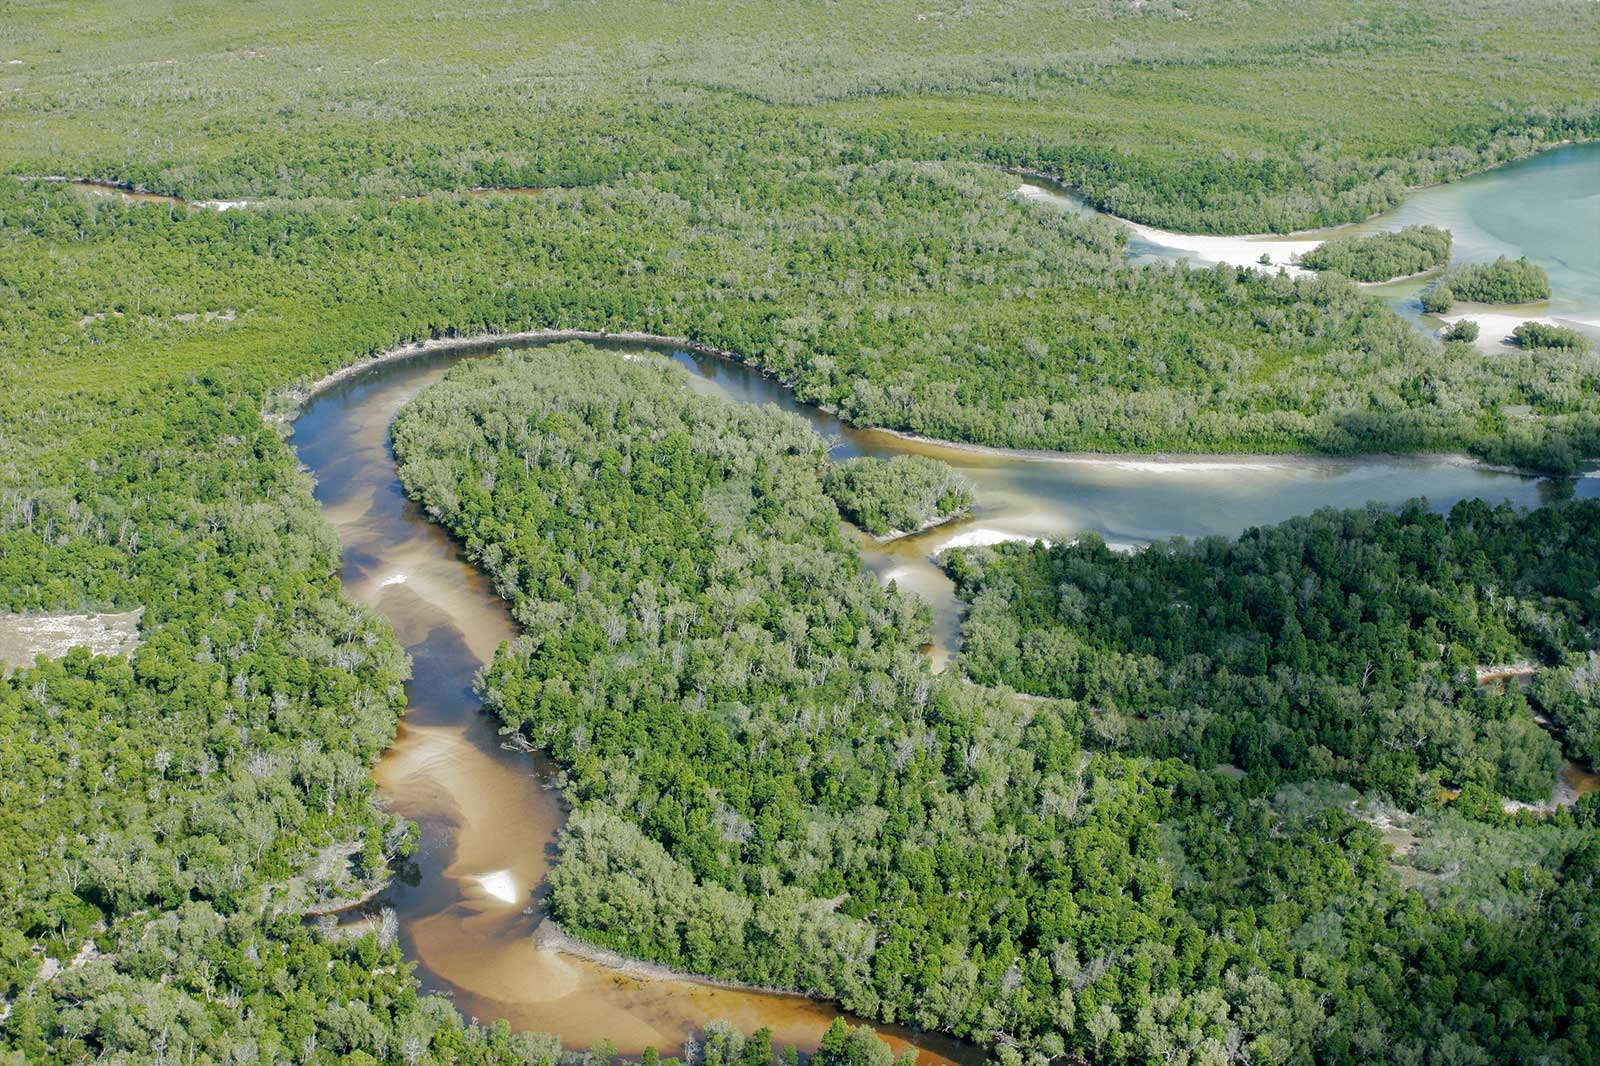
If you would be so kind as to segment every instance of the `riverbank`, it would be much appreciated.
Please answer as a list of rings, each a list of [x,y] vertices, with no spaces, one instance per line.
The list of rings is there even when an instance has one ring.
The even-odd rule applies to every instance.
[[[893,529],[884,534],[867,534],[877,546],[885,547],[905,538],[916,536],[969,517],[971,513],[970,507],[959,511],[931,517],[920,524],[915,529],[907,530]]]
[[[888,427],[851,424],[841,417],[839,423],[864,432],[882,434],[926,448],[941,449],[998,459],[1104,466],[1145,473],[1207,474],[1216,472],[1309,469],[1322,462],[1358,462],[1378,460],[1432,460],[1531,478],[1550,477],[1550,472],[1489,463],[1461,452],[1365,453],[1273,452],[1069,452],[1005,447],[929,437]],[[268,394],[261,417],[281,427],[293,422],[304,405],[322,393],[376,366],[447,352],[482,350],[489,353],[501,347],[570,341],[637,344],[657,348],[673,348],[730,362],[763,376],[793,396],[793,384],[733,351],[685,338],[637,331],[537,329],[504,333],[484,333],[409,342],[368,355],[310,382]],[[831,405],[809,403],[796,397],[797,403],[837,416]],[[888,536],[885,544],[923,533],[922,529]],[[963,516],[953,516],[934,525],[942,525]]]
[[[138,201],[167,203],[195,210],[207,210],[224,211],[248,207],[257,202],[245,199],[235,200],[207,200],[191,201],[175,195],[158,193],[131,183],[108,180],[82,178],[63,175],[18,175],[15,179],[22,183],[35,182],[71,185],[77,187],[117,194]]]
[[[634,343],[653,346],[673,346],[700,354],[725,359],[758,369],[733,352],[683,338],[629,331],[617,332],[582,330],[538,329],[505,333],[488,333],[436,338],[410,342],[370,354],[308,383],[269,393],[262,415],[267,421],[280,424],[294,421],[303,406],[322,393],[355,376],[381,365],[449,351],[493,350],[504,347],[545,342],[577,341]]]
[[[1548,314],[1509,314],[1502,311],[1477,311],[1469,310],[1436,316],[1448,326],[1463,321],[1471,321],[1478,325],[1480,332],[1476,344],[1481,350],[1500,350],[1517,347],[1510,337],[1517,327],[1526,322],[1573,329],[1592,335],[1600,332],[1600,322]]]
[[[682,971],[586,942],[571,936],[551,917],[546,917],[539,924],[530,938],[536,950],[549,951],[597,964],[621,976],[642,981],[686,981],[716,989],[788,997],[813,1003],[833,1005],[833,1001],[810,995],[797,989],[773,987],[727,980]]]
[[[1448,269],[1448,263],[1442,263],[1424,270],[1379,281],[1367,282],[1356,282],[1358,287],[1364,289],[1377,289],[1392,285],[1396,285],[1442,273]]]
[[[1143,473],[1182,474],[1206,474],[1253,471],[1313,469],[1318,463],[1354,463],[1378,461],[1430,460],[1490,472],[1533,478],[1551,477],[1548,472],[1488,462],[1462,452],[1356,453],[1278,452],[1099,453],[1091,452],[1061,452],[1042,449],[1022,449],[938,439],[881,427],[863,427],[924,447],[941,449],[1004,460],[1098,466]]]

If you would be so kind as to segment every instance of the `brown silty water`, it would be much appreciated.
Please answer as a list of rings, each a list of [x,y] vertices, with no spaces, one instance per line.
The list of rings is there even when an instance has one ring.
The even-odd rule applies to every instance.
[[[692,979],[613,968],[542,945],[537,934],[548,919],[542,890],[565,814],[550,762],[506,743],[472,691],[475,674],[516,631],[504,604],[450,538],[405,496],[396,476],[387,431],[398,409],[460,359],[486,355],[495,346],[478,342],[373,365],[312,398],[295,424],[293,444],[318,481],[317,496],[345,546],[342,577],[347,593],[387,617],[414,660],[407,715],[396,742],[374,770],[380,793],[390,809],[419,823],[423,836],[412,870],[378,901],[398,911],[403,945],[426,988],[448,992],[467,1015],[560,1035],[571,1048],[609,1040],[626,1053],[652,1045],[670,1053],[714,1019],[727,1019],[746,1031],[770,1026],[776,1041],[811,1050],[839,1010],[804,997],[721,987]],[[1325,506],[1358,506],[1370,500],[1393,504],[1423,494],[1443,508],[1466,496],[1538,504],[1544,483],[1448,458],[1331,459],[1216,457],[1170,460],[986,452],[849,427],[746,366],[661,345],[610,343],[602,347],[658,353],[687,368],[692,386],[740,402],[772,404],[805,417],[831,444],[834,456],[928,454],[949,461],[978,484],[972,516],[886,545],[859,537],[866,569],[928,600],[934,609],[936,666],[956,650],[960,604],[932,556],[950,546],[1039,537],[1062,541],[1089,530],[1127,548],[1172,535],[1229,534]],[[924,1064],[981,1060],[981,1050],[943,1037],[878,1027],[896,1049],[913,1046]]]
[[[686,978],[639,976],[539,945],[534,934],[548,917],[541,891],[566,814],[548,760],[505,743],[472,690],[475,673],[516,630],[502,601],[446,534],[405,496],[395,476],[387,429],[400,407],[463,355],[457,351],[376,367],[315,397],[295,425],[295,448],[318,479],[318,498],[346,548],[342,576],[347,593],[387,617],[414,660],[407,715],[395,743],[375,767],[374,778],[388,808],[419,823],[423,833],[413,869],[379,900],[401,918],[402,943],[426,988],[447,991],[466,1014],[485,1020],[504,1017],[517,1029],[556,1033],[568,1046],[584,1048],[604,1040],[635,1054],[651,1044],[671,1054],[712,1020],[725,1019],[746,1031],[770,1026],[776,1042],[813,1050],[839,1009],[804,997],[727,988]],[[981,1061],[981,1051],[948,1039],[879,1027],[897,1051],[914,1046],[923,1064]]]

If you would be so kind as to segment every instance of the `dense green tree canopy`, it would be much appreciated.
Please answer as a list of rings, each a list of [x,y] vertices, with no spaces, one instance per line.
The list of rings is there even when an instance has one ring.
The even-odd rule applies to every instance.
[[[1300,257],[1302,265],[1318,271],[1336,271],[1357,281],[1373,283],[1427,271],[1448,263],[1452,241],[1450,232],[1429,226],[1412,226],[1396,232],[1332,239]]]
[[[1544,270],[1524,257],[1512,261],[1503,256],[1488,264],[1468,264],[1455,268],[1422,294],[1423,309],[1433,314],[1448,310],[1456,300],[1495,304],[1516,304],[1548,299],[1551,294],[1549,282]]]
[[[881,535],[912,532],[963,514],[973,503],[975,488],[971,481],[942,461],[923,456],[897,455],[885,461],[863,456],[830,465],[824,477],[823,486],[845,517],[870,533]]]
[[[535,5],[277,0],[268,4],[8,5],[0,29],[0,610],[18,612],[144,609],[136,654],[28,664],[0,681],[0,1056],[30,1062],[574,1063],[552,1040],[474,1024],[418,988],[385,921],[339,933],[302,916],[378,885],[415,832],[373,804],[369,765],[396,730],[407,666],[390,628],[340,595],[336,544],[292,455],[260,413],[288,414],[305,383],[407,340],[531,329],[644,329],[735,352],[854,421],[992,444],[1099,450],[1452,450],[1564,471],[1600,451],[1600,383],[1590,362],[1539,348],[1495,357],[1424,339],[1347,280],[1129,265],[1122,230],[1018,201],[1004,168],[1045,170],[1119,215],[1194,232],[1280,231],[1361,219],[1397,203],[1408,186],[1450,179],[1600,131],[1591,82],[1600,17],[1582,0],[1407,5],[1379,0],[913,4],[555,2]],[[1490,789],[1538,777],[1543,754],[1516,695],[1469,704],[1418,767],[1477,780],[1449,811],[1405,810],[1435,831],[1397,873],[1372,815],[1275,770],[1236,783],[1188,762],[1117,749],[1088,702],[1024,700],[925,672],[920,605],[863,580],[826,492],[820,444],[795,422],[689,402],[658,367],[583,367],[606,386],[587,399],[512,362],[454,381],[423,405],[480,447],[465,456],[412,421],[411,482],[502,582],[528,633],[498,661],[488,691],[500,713],[563,759],[577,806],[555,897],[575,932],[680,965],[831,994],[869,1011],[1048,1056],[1068,1047],[1101,1060],[1583,1061],[1593,1049],[1593,807],[1527,825],[1502,820]],[[1593,663],[1575,656],[1541,674],[1530,697],[1577,752],[1594,753]],[[227,210],[92,191],[48,178],[78,176],[192,198],[256,201]],[[833,1033],[825,1062],[878,1063],[883,1053],[859,1033]],[[491,380],[552,408],[508,410],[478,387]],[[725,1060],[754,1066],[770,1048],[723,1033]]]
[[[1133,714],[1125,741],[1139,750],[1211,764],[1226,761],[1272,780],[1335,777],[1398,797],[1425,795],[1420,772],[1457,786],[1474,782],[1500,794],[1534,800],[1550,794],[1557,764],[1557,744],[1536,725],[1521,700],[1478,690],[1475,668],[1530,660],[1556,666],[1595,649],[1600,621],[1600,505],[1579,501],[1527,513],[1465,501],[1445,517],[1415,505],[1400,511],[1327,511],[1229,539],[1165,542],[1131,555],[1114,553],[1093,537],[1068,545],[1001,546],[952,552],[944,560],[972,606],[964,627],[963,668],[972,678]]]
[[[1455,669],[1504,655],[1560,655],[1594,640],[1598,506],[1577,503],[1528,515],[1463,503],[1447,519],[1422,509],[1322,514],[1228,543],[1175,544],[1123,559],[1092,543],[1054,549],[1006,547],[961,555],[953,565],[976,600],[962,662],[977,681],[1011,681],[1046,698],[1031,701],[930,671],[915,649],[924,631],[911,602],[864,579],[823,485],[823,445],[798,419],[693,394],[680,370],[650,359],[568,346],[515,353],[456,369],[401,412],[394,440],[404,482],[492,574],[527,633],[498,656],[484,683],[490,708],[562,763],[575,810],[552,881],[556,916],[578,936],[702,973],[829,994],[858,1011],[1030,1050],[1133,1062],[1175,1047],[1204,1060],[1239,1046],[1260,1062],[1361,1062],[1378,1047],[1426,1057],[1432,1033],[1449,1030],[1461,1054],[1503,1059],[1539,1052],[1577,1063],[1595,1049],[1585,1010],[1596,976],[1574,931],[1596,905],[1585,887],[1596,856],[1593,803],[1522,830],[1535,853],[1487,903],[1439,884],[1426,902],[1401,886],[1378,828],[1381,802],[1322,782],[1339,777],[1398,798],[1424,820],[1440,773],[1471,787],[1449,828],[1468,847],[1504,821],[1492,795],[1548,793],[1559,751],[1516,696],[1477,695],[1454,681]],[[1019,670],[993,678],[981,664],[1004,660],[996,613],[1009,614]],[[1531,1006],[1494,1018],[1472,1014],[1484,994]],[[1433,946],[1451,957],[1458,988],[1439,988]],[[1531,945],[1553,935],[1565,987]],[[1247,771],[1240,781],[1212,772],[1212,763],[1237,752]],[[1559,911],[1524,910],[1529,891],[1558,892]]]

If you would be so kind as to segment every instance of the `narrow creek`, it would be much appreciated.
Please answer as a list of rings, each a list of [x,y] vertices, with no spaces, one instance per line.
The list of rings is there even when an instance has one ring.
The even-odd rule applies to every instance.
[[[407,499],[396,477],[387,431],[398,409],[455,364],[505,346],[477,341],[372,365],[315,395],[294,424],[293,447],[317,479],[317,498],[344,545],[342,580],[348,594],[389,619],[415,662],[406,716],[396,742],[374,770],[385,803],[423,828],[413,864],[380,901],[400,915],[403,944],[427,989],[448,992],[466,1014],[485,1020],[504,1017],[516,1028],[559,1034],[569,1047],[585,1048],[605,1038],[626,1054],[653,1044],[668,1054],[719,1017],[749,1030],[769,1026],[777,1042],[812,1050],[838,1009],[803,997],[725,988],[689,979],[614,969],[541,945],[537,934],[546,917],[542,888],[565,814],[549,761],[506,745],[472,691],[474,673],[515,630],[503,603],[445,533]],[[1064,539],[1091,530],[1113,544],[1136,546],[1165,536],[1228,533],[1324,507],[1399,502],[1424,494],[1439,508],[1471,496],[1536,506],[1549,483],[1445,457],[1120,459],[985,452],[850,427],[796,400],[776,382],[743,365],[661,344],[609,341],[603,348],[664,353],[690,371],[693,386],[741,402],[772,404],[805,417],[831,444],[835,457],[912,453],[938,456],[977,482],[977,508],[962,521],[883,545],[861,537],[864,563],[874,573],[926,598],[935,610],[937,663],[947,660],[960,631],[953,589],[931,560],[944,547],[1014,538]],[[978,1062],[982,1051],[946,1038],[879,1026],[896,1048],[916,1047],[922,1064]]]

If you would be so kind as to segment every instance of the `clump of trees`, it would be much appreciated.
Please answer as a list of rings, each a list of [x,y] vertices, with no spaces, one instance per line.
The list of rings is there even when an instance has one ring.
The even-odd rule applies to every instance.
[[[1526,321],[1515,327],[1511,335],[1515,344],[1524,349],[1562,351],[1578,353],[1587,352],[1591,346],[1589,338],[1574,329],[1533,321]]]
[[[1472,343],[1480,337],[1480,327],[1476,322],[1469,319],[1463,319],[1446,327],[1441,333],[1441,339],[1448,341]]]
[[[1336,271],[1359,282],[1381,282],[1430,270],[1448,263],[1452,244],[1451,232],[1432,226],[1413,226],[1391,233],[1336,238],[1323,243],[1300,257],[1300,264],[1316,271]]]
[[[1532,701],[1561,731],[1564,747],[1593,767],[1600,768],[1600,651],[1592,650],[1570,654],[1563,665],[1535,673],[1531,686]]]
[[[1514,261],[1502,256],[1488,264],[1468,264],[1455,268],[1420,296],[1424,311],[1435,314],[1447,311],[1457,300],[1495,304],[1516,304],[1548,299],[1550,295],[1548,277],[1542,268],[1522,256]]]
[[[1008,545],[951,552],[945,562],[971,607],[964,629],[963,669],[975,680],[1135,712],[1125,724],[1127,744],[1146,753],[1233,764],[1270,780],[1331,776],[1398,797],[1421,797],[1431,786],[1424,776],[1533,801],[1549,796],[1559,762],[1557,743],[1535,724],[1520,694],[1484,694],[1472,683],[1474,666],[1530,659],[1549,661],[1585,652],[1596,642],[1600,611],[1590,593],[1600,580],[1600,504],[1588,501],[1526,513],[1464,501],[1445,518],[1417,504],[1398,511],[1329,511],[1250,531],[1237,540],[1171,541],[1133,555],[1114,554],[1094,539],[1051,547]]]
[[[897,455],[886,460],[862,456],[829,465],[823,479],[823,489],[850,521],[869,532],[878,535],[913,532],[965,514],[973,503],[975,488],[971,480],[941,460],[923,456]]]

